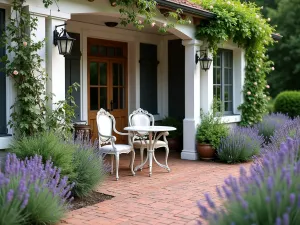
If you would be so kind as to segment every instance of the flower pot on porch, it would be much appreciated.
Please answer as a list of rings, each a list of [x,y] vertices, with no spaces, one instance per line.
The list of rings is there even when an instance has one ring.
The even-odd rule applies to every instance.
[[[168,144],[168,148],[169,146],[170,151],[174,151],[178,152],[182,150],[183,146],[182,148],[182,138],[178,137],[174,137],[172,138],[167,138]]]
[[[208,144],[204,144],[198,143],[197,146],[197,150],[199,154],[200,159],[204,159],[207,160],[215,158],[216,152],[216,150],[211,146],[213,145]]]

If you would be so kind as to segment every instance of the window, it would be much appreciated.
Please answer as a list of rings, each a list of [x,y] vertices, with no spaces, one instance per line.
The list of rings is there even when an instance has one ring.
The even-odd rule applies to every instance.
[[[217,55],[214,60],[213,64],[213,93],[214,97],[221,100],[225,115],[232,114],[233,114],[233,53],[231,50],[219,49]]]

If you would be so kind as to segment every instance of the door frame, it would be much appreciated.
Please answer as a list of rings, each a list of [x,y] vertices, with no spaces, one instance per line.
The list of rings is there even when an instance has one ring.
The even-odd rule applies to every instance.
[[[124,42],[112,41],[100,39],[91,38],[87,38],[87,66],[86,70],[87,74],[87,81],[86,85],[87,91],[87,121],[91,121],[95,116],[90,117],[90,112],[95,113],[100,109],[90,111],[90,65],[89,67],[90,62],[107,62],[107,74],[112,74],[112,67],[113,63],[122,63],[124,66],[123,70],[124,78],[124,84],[125,88],[124,92],[125,94],[124,105],[124,109],[116,109],[117,116],[122,114],[128,118],[129,98],[129,89],[128,84],[129,86],[128,69],[128,61],[127,57],[128,51],[128,43]],[[102,45],[108,47],[118,47],[122,48],[122,56],[111,57],[105,56],[100,56],[99,50],[96,56],[91,54],[91,45]],[[107,82],[108,93],[107,91],[108,96],[107,97],[108,101],[106,106],[110,106],[110,101],[113,97],[113,77],[107,76]],[[123,112],[118,110],[125,110]]]

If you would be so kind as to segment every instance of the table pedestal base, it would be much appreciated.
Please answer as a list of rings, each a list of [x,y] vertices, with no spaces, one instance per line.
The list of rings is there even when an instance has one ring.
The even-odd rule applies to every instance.
[[[159,166],[165,169],[169,172],[171,171],[169,167],[166,165],[164,165],[158,162],[155,156],[155,151],[153,149],[149,149],[148,151],[147,149],[147,155],[146,159],[142,164],[135,167],[134,171],[136,171],[143,168],[145,164],[149,161],[149,176],[150,178],[152,174],[152,170],[153,158],[155,162],[158,166]]]

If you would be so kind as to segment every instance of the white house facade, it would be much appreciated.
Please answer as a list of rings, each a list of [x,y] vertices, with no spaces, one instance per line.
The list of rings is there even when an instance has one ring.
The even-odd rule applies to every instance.
[[[192,23],[187,25],[177,25],[164,34],[159,33],[157,27],[146,27],[142,30],[138,30],[132,26],[124,27],[118,24],[114,27],[109,27],[107,22],[120,23],[118,7],[112,7],[110,0],[62,0],[58,1],[60,12],[54,4],[46,10],[43,5],[41,0],[26,0],[27,9],[33,16],[38,18],[38,28],[34,40],[41,40],[46,39],[46,45],[39,53],[44,60],[44,66],[50,79],[47,85],[47,91],[54,93],[53,103],[65,99],[67,87],[77,81],[80,85],[80,90],[74,95],[76,102],[79,107],[76,113],[76,119],[86,121],[91,126],[93,133],[97,133],[95,122],[97,111],[102,107],[111,111],[116,118],[120,129],[127,125],[128,115],[134,110],[140,107],[154,114],[156,120],[160,120],[166,116],[172,116],[183,120],[183,149],[181,155],[182,159],[194,160],[198,157],[195,138],[196,128],[200,121],[200,107],[205,111],[209,111],[214,95],[223,100],[225,109],[224,122],[235,123],[240,121],[241,115],[237,108],[243,101],[242,89],[245,75],[245,63],[244,50],[239,48],[233,43],[227,43],[220,45],[220,49],[209,70],[201,70],[200,65],[195,63],[195,56],[197,51],[206,49],[206,42],[195,39],[195,23],[200,19],[211,19],[213,14],[189,4],[180,4],[175,0],[158,1],[158,7],[173,10],[177,8],[182,8],[184,13],[191,19]],[[12,131],[7,125],[11,111],[9,107],[13,104],[15,97],[12,80],[4,74],[0,74],[0,149],[7,148],[11,140]],[[57,46],[53,45],[53,33],[55,26],[65,24],[70,36],[76,39],[70,56],[65,57],[59,54]],[[11,10],[9,0],[0,0],[0,21],[4,27]],[[160,14],[158,9],[158,15],[155,20],[157,25],[165,23],[166,18]]]

